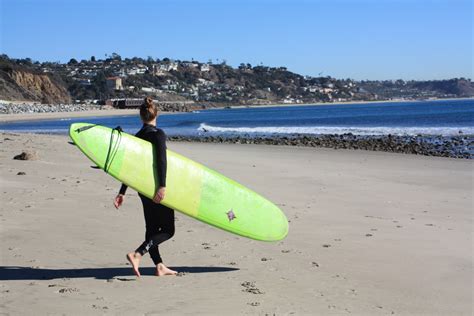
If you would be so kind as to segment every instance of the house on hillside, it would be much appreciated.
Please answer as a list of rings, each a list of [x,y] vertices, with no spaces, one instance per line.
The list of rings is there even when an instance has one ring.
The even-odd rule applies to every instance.
[[[142,64],[138,64],[136,68],[137,68],[137,74],[145,74],[146,72],[147,70],[148,72],[148,67]]]
[[[106,80],[107,86],[109,89],[114,90],[123,90],[122,81],[123,80],[119,77],[108,77]]]
[[[200,69],[201,72],[206,72],[210,71],[210,65],[208,64],[201,64]]]
[[[197,63],[191,62],[184,62],[180,65],[183,67],[188,68],[197,68],[199,65]]]
[[[153,64],[152,69],[152,74],[155,76],[165,76],[167,73],[168,72],[162,69],[161,68],[159,64]]]
[[[169,71],[174,70],[176,71],[178,68],[178,64],[174,62],[170,62],[168,63],[160,64],[159,67],[159,69],[164,71],[169,72]]]
[[[127,75],[136,75],[145,74],[148,69],[148,67],[144,65],[140,64],[136,65],[131,68],[127,69]]]

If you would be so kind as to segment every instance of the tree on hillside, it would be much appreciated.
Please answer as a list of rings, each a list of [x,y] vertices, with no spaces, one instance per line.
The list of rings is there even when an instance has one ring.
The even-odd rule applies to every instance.
[[[106,74],[102,71],[100,71],[92,81],[92,86],[93,86],[95,90],[96,98],[101,99],[105,99],[108,97],[109,93],[107,85],[106,76]]]
[[[113,51],[112,56],[111,54],[113,60],[116,60],[121,61],[122,59],[120,55],[114,52]]]
[[[73,58],[72,57],[68,63],[68,65],[77,65],[78,63],[79,62],[75,59]]]

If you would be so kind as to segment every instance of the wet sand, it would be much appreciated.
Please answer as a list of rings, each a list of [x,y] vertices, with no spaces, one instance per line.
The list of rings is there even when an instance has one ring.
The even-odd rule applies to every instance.
[[[275,243],[263,243],[242,238],[214,228],[177,213],[177,231],[175,237],[161,246],[164,262],[181,273],[176,277],[155,277],[151,260],[147,255],[143,260],[141,278],[137,280],[124,256],[140,244],[145,233],[140,201],[133,191],[129,189],[123,208],[118,211],[111,205],[120,184],[102,171],[91,168],[91,162],[62,136],[0,134],[0,221],[1,225],[0,312],[13,315],[48,314],[70,314],[263,315],[328,315],[472,315],[472,254],[473,161],[376,152],[256,145],[169,143],[169,148],[207,165],[253,189],[280,205],[290,221],[290,232],[285,240]],[[33,161],[20,161],[11,159],[24,150],[35,150],[39,158]]]

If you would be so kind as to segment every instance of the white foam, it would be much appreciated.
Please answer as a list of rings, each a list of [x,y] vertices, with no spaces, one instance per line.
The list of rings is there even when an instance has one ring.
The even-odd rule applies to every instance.
[[[338,134],[336,135],[351,133],[355,135],[386,135],[390,134],[395,135],[434,135],[453,136],[461,134],[459,133],[470,135],[474,134],[474,127],[354,127],[332,126],[308,126],[304,127],[292,126],[283,126],[279,127],[275,126],[255,127],[225,127],[213,126],[201,123],[197,131],[204,132],[227,133],[250,134],[313,134],[317,135],[326,134]]]

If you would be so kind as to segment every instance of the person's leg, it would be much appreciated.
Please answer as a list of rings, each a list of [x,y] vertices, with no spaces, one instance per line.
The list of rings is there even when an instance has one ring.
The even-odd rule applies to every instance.
[[[175,230],[174,210],[171,209],[163,205],[158,204],[157,211],[158,216],[158,220],[160,224],[160,232],[153,237],[153,246],[149,251],[152,258],[157,268],[156,274],[159,276],[168,275],[175,275],[177,272],[170,269],[163,264],[162,259],[160,255],[158,245],[174,236]]]
[[[154,212],[154,205],[155,203],[151,200],[140,194],[139,195],[142,202],[144,214],[146,228],[145,237],[145,241],[133,252],[128,253],[126,256],[127,259],[131,264],[135,274],[139,277],[140,275],[138,268],[140,263],[141,257],[148,252],[150,245],[149,245],[151,237],[155,234],[159,232],[158,220],[157,219],[156,212]]]
[[[160,255],[158,245],[172,237],[175,231],[174,218],[174,210],[171,209],[163,205],[154,203],[153,201],[141,195],[140,196],[142,201],[146,226],[145,241],[136,249],[134,253],[128,253],[127,258],[132,265],[137,276],[140,276],[138,269],[139,263],[142,256],[149,252],[152,259],[157,268],[157,275],[173,275],[178,273],[168,268],[162,263],[162,259]]]

